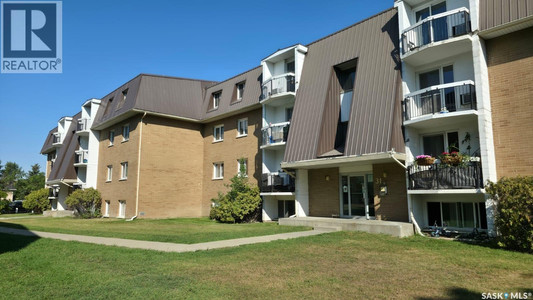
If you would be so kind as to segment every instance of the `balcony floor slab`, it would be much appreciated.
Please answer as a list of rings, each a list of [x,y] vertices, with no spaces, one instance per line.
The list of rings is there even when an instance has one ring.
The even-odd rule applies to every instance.
[[[450,122],[457,123],[461,123],[470,121],[474,121],[477,119],[478,113],[476,110],[465,110],[461,111],[443,113],[429,114],[406,121],[404,121],[404,125],[419,129],[428,128],[437,128],[448,125]]]
[[[484,194],[486,190],[482,189],[435,189],[433,190],[408,190],[408,194],[414,195],[421,194],[473,194]]]

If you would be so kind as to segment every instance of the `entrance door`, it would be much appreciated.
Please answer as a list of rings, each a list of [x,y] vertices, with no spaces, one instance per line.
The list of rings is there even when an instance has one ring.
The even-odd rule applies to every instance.
[[[342,216],[347,217],[360,216],[364,216],[368,218],[375,215],[374,211],[373,190],[373,181],[371,173],[366,175],[341,176],[341,200]]]

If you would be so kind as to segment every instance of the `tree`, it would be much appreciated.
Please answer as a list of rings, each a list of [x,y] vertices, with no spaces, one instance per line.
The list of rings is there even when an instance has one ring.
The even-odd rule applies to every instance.
[[[212,199],[213,205],[211,209],[210,216],[211,218],[221,222],[230,223],[236,223],[257,221],[259,219],[261,208],[260,210],[261,200],[259,187],[250,185],[246,176],[245,167],[241,158],[241,169],[238,174],[231,178],[231,184],[225,186],[229,188],[227,194],[220,193],[216,199]]]
[[[26,200],[23,203],[23,207],[29,210],[31,210],[35,213],[42,213],[42,212],[51,208],[49,199],[48,198],[48,189],[44,188],[31,192],[28,196],[27,194]]]
[[[487,193],[497,202],[497,210],[495,216],[495,222],[500,235],[499,241],[499,245],[506,248],[519,251],[533,253],[533,176],[525,177],[502,178],[497,183],[489,182],[486,188]]]
[[[0,190],[5,190],[9,188],[15,187],[18,180],[24,178],[25,174],[25,173],[21,167],[17,164],[13,162],[7,162],[1,171],[0,178]]]
[[[18,180],[16,186],[15,198],[20,199],[24,199],[27,195],[33,191],[38,190],[44,187],[45,183],[45,173],[40,171],[40,164],[35,164],[30,168],[32,168],[27,174],[27,178]]]
[[[80,189],[76,190],[70,195],[66,199],[66,203],[70,209],[73,209],[77,215],[83,218],[89,218],[96,217],[100,216],[101,200],[101,196],[98,190],[93,188],[89,188],[84,190]]]

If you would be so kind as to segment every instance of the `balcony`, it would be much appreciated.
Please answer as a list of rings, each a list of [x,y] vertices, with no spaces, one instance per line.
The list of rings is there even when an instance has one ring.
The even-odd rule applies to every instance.
[[[61,137],[61,133],[57,132],[54,132],[52,138],[52,145],[56,147],[58,147],[62,145]]]
[[[295,190],[295,179],[288,174],[284,172],[276,172],[274,173],[266,173],[262,174],[262,177],[260,189],[261,193],[293,193]]]
[[[57,198],[58,196],[58,190],[54,188],[49,188],[49,192],[48,197],[49,200],[53,200]]]
[[[81,119],[79,119],[77,125],[76,129],[76,133],[79,135],[87,135],[89,132],[89,119],[85,118]]]
[[[262,129],[262,140],[261,149],[265,148],[270,147],[282,146],[286,144],[290,126],[290,122],[285,122],[281,123],[273,124],[267,127]]]
[[[444,164],[435,164],[427,166],[416,165],[412,165],[408,167],[409,190],[438,190],[461,189],[478,189],[483,187],[483,182],[481,166],[480,162],[476,162],[469,162],[464,166],[452,166]]]
[[[433,86],[406,95],[403,105],[404,124],[409,125],[418,122],[439,119],[444,117],[457,116],[462,116],[476,114],[477,107],[474,82],[469,80],[453,83]]]
[[[269,99],[280,98],[287,95],[291,95],[290,93],[295,93],[295,77],[294,73],[288,73],[281,75],[272,77],[272,78],[265,82],[262,86],[262,92],[260,101],[263,103]]]
[[[74,166],[85,166],[87,165],[89,156],[88,155],[88,150],[77,150],[79,151],[75,151]]]

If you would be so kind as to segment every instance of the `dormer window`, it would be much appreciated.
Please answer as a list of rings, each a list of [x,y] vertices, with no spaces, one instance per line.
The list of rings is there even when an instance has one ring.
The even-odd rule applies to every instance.
[[[220,91],[212,94],[212,99],[213,103],[212,104],[213,109],[217,109],[219,106],[222,92]]]
[[[237,96],[236,99],[238,100],[242,100],[244,91],[245,83],[246,82],[241,82],[236,85]]]
[[[126,89],[122,91],[122,97],[120,99],[119,104],[118,102],[116,110],[119,110],[123,106],[126,101],[127,96],[128,92],[128,89]]]

